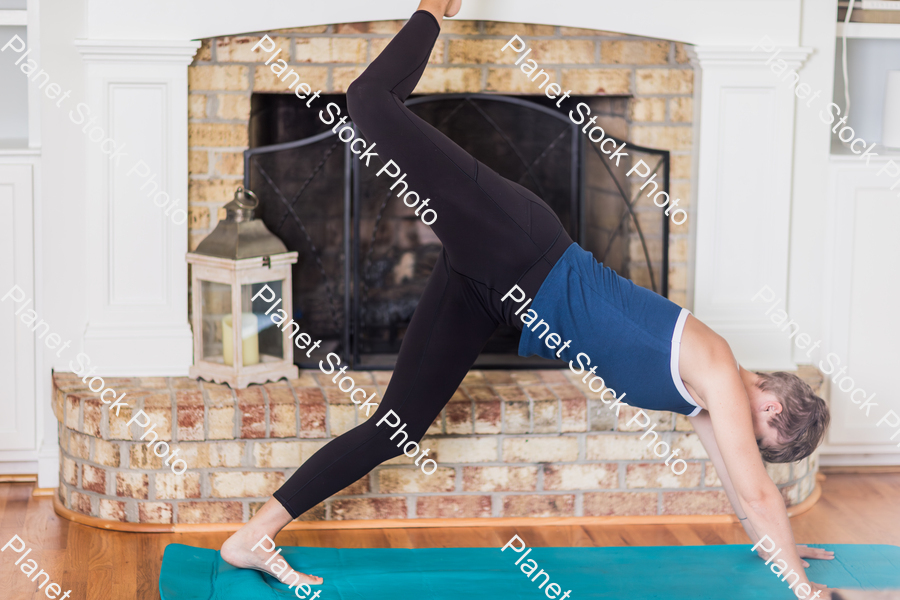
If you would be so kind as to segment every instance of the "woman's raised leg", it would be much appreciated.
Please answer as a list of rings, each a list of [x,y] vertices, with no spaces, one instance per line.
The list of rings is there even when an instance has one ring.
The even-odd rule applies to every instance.
[[[390,409],[404,416],[411,439],[420,439],[453,393],[497,325],[494,320],[478,308],[483,291],[473,290],[471,282],[453,273],[446,256],[442,254],[413,318],[401,348],[392,381],[376,414],[362,425],[332,441],[304,464],[281,490],[260,509],[255,516],[224,543],[221,550],[222,559],[236,567],[261,569],[275,575],[265,563],[271,553],[252,548],[264,535],[272,539],[295,517],[356,480],[383,461],[399,454],[392,444],[385,443],[387,428],[376,429],[375,421]],[[388,60],[376,61],[369,68],[390,70],[404,69],[405,86],[397,88],[405,99],[415,86],[425,67],[439,28],[425,32],[425,60],[418,59],[411,65],[383,65]],[[458,12],[462,0],[422,0],[418,10],[430,13],[439,25],[443,16],[452,16]],[[366,94],[384,91],[356,86],[357,104],[366,103]],[[300,583],[319,584],[322,578],[301,574]]]

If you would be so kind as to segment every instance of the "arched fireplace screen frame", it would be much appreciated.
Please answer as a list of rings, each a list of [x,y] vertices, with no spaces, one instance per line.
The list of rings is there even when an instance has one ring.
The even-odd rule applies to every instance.
[[[330,129],[316,135],[290,142],[257,147],[244,151],[244,186],[250,189],[251,175],[256,170],[287,210],[280,223],[273,231],[276,235],[290,217],[307,239],[307,251],[316,262],[328,290],[330,311],[336,330],[342,329],[342,359],[355,368],[379,368],[371,365],[362,365],[359,347],[353,335],[354,326],[363,323],[367,282],[359,277],[366,271],[374,245],[370,242],[369,251],[360,264],[360,162],[353,159],[348,143],[344,145]],[[555,147],[566,131],[570,131],[571,178],[570,218],[576,222],[567,229],[578,229],[572,237],[581,244],[585,238],[584,198],[585,192],[585,160],[588,147],[592,148],[614,184],[624,209],[618,224],[599,260],[606,255],[623,229],[627,218],[640,242],[652,290],[664,296],[668,295],[668,254],[669,220],[661,209],[662,229],[661,259],[659,269],[655,269],[641,225],[634,208],[641,191],[631,194],[626,190],[624,172],[618,176],[596,144],[587,141],[586,137],[564,112],[552,109],[524,98],[480,93],[458,93],[421,96],[408,99],[405,104],[413,106],[439,101],[443,102],[455,100],[459,102],[436,126],[440,128],[464,106],[472,106],[505,142],[524,167],[518,183],[528,177],[533,183],[542,198],[540,180],[534,176],[533,167]],[[343,261],[344,297],[338,299],[336,282],[329,282],[320,255],[295,207],[312,181],[322,170],[325,163],[342,143],[344,147],[343,202],[343,256],[351,258]],[[566,125],[557,136],[530,165],[512,138],[479,104],[489,102],[506,103],[538,111]],[[323,152],[316,166],[290,201],[255,157],[309,146],[334,137],[334,142]],[[651,165],[651,174],[661,175],[661,189],[668,192],[670,184],[670,151],[646,147],[627,142],[627,148],[656,158]],[[378,232],[378,226],[393,193],[389,191],[382,201],[373,226],[372,241]],[[503,368],[534,367],[534,364],[492,364]],[[344,318],[341,326],[336,306],[343,306]],[[608,134],[619,146],[626,141]]]

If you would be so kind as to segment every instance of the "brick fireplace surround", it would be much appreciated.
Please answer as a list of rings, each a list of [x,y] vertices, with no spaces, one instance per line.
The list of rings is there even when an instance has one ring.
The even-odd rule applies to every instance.
[[[726,514],[731,510],[714,469],[685,417],[650,411],[657,432],[688,462],[687,472],[677,477],[638,440],[642,432],[627,423],[636,410],[628,407],[617,418],[569,369],[532,371],[471,371],[423,439],[440,468],[427,477],[406,456],[391,460],[300,518],[309,521],[331,520],[517,517],[553,517]],[[130,399],[133,410],[143,410],[157,425],[155,429],[188,464],[187,472],[177,476],[139,439],[144,430],[136,424],[125,427],[132,414],[127,408],[117,416],[72,373],[56,373],[53,409],[60,423],[61,468],[59,501],[74,512],[110,521],[164,524],[241,522],[247,520],[305,459],[330,440],[360,423],[357,409],[327,376],[306,371],[298,379],[238,390],[185,378],[106,378],[106,384]],[[817,459],[815,455],[793,464],[767,465],[770,473],[790,507],[809,497],[815,486]],[[390,371],[351,372],[353,379],[381,396],[390,378]],[[819,372],[809,368],[799,373],[817,390],[823,382]]]
[[[439,464],[437,472],[427,477],[404,456],[389,462],[300,518],[307,521],[452,518],[714,515],[731,511],[718,479],[687,419],[667,413],[651,413],[657,430],[688,463],[687,472],[677,477],[638,440],[641,432],[625,424],[635,411],[627,408],[617,419],[569,370],[471,371],[423,441]],[[118,524],[204,524],[245,522],[300,464],[327,441],[358,424],[358,411],[328,379],[306,370],[298,379],[238,390],[184,378],[105,378],[108,386],[127,394],[133,408],[149,414],[159,433],[189,465],[184,475],[176,475],[140,441],[141,427],[125,428],[131,414],[114,415],[74,374],[54,374],[53,411],[58,419],[61,451],[59,501],[68,511]],[[537,62],[574,95],[614,95],[631,99],[624,137],[634,143],[672,151],[672,192],[690,212],[693,72],[682,44],[585,29],[476,21],[447,21],[417,93],[462,92],[534,93],[533,85],[499,49],[515,33],[526,39]],[[191,250],[214,228],[242,175],[242,151],[247,148],[251,93],[287,91],[251,49],[262,34],[205,39],[189,71],[189,246]],[[325,93],[342,93],[402,25],[402,20],[287,29],[270,32],[301,78]],[[767,466],[789,507],[812,496],[818,464],[816,455],[794,464]],[[670,241],[670,299],[683,306],[687,304],[689,219],[685,226],[672,225]],[[636,209],[651,243],[660,244],[658,209],[642,201]],[[390,372],[357,372],[352,377],[382,395]],[[802,369],[800,374],[817,390],[823,379],[816,369]]]

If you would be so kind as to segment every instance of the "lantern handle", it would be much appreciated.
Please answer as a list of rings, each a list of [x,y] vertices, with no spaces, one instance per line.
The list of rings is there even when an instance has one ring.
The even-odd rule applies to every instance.
[[[259,204],[259,200],[255,193],[250,190],[245,189],[241,186],[238,186],[235,195],[234,201],[237,202],[240,207],[246,209],[255,209]],[[242,199],[244,197],[248,197],[253,200],[253,204],[245,204]]]

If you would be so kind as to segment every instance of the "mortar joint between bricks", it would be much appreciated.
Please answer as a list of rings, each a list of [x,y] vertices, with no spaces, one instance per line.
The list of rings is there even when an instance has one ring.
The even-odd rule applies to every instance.
[[[77,429],[80,433],[84,431],[84,425],[83,427],[84,419],[84,405],[85,399],[78,399],[78,408]]]
[[[535,429],[534,424],[534,414],[535,410],[534,401],[530,394],[526,396],[528,397],[529,414],[529,431],[533,433]]]
[[[269,439],[271,427],[270,421],[271,417],[271,399],[264,385],[259,385],[263,396],[264,404],[264,410],[265,428],[264,435],[265,439]]]
[[[231,406],[233,410],[233,429],[232,431],[234,440],[242,440],[241,433],[242,420],[240,406],[235,392],[228,386],[229,391],[231,395],[231,399],[232,403]]]
[[[563,413],[562,401],[554,391],[554,395],[556,396],[557,411],[556,426],[556,435],[562,435],[563,433],[562,429]],[[579,452],[579,458],[580,456],[580,450]]]
[[[583,516],[584,511],[583,508],[583,499],[584,491],[575,491],[575,497],[574,516],[579,517]]]
[[[301,413],[302,407],[299,401],[299,399],[294,389],[289,380],[287,382],[288,389],[290,390],[293,400],[294,405],[296,408],[294,412],[295,420],[295,430],[298,437],[302,430],[302,424]],[[327,419],[327,413],[326,415],[326,421]]]
[[[170,391],[171,408],[170,443],[171,445],[180,441],[180,429],[178,421],[178,400],[177,393],[174,389]]]
[[[199,482],[200,494],[201,498],[207,498],[211,496],[211,485],[209,474],[209,469],[198,470],[199,478]]]
[[[106,489],[105,494],[108,496],[115,498],[116,496],[116,480],[115,473],[107,468],[109,467],[104,467]]]
[[[133,499],[122,499],[125,505],[125,509],[126,522],[136,523],[140,521],[139,514],[139,510],[137,501]]]

